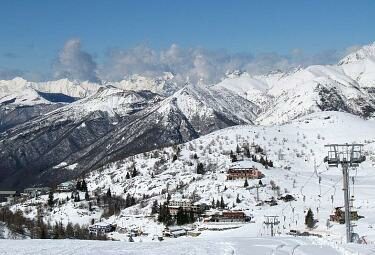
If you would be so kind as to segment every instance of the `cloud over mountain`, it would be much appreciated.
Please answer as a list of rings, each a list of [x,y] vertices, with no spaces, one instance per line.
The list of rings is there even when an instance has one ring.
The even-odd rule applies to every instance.
[[[82,80],[97,81],[97,74],[96,76],[97,65],[93,58],[90,54],[86,52],[81,49],[81,43],[79,39],[69,39],[65,44],[63,48],[59,53],[57,60],[54,62],[53,67],[54,72],[53,75],[56,78],[65,78]]]
[[[195,83],[202,79],[204,83],[214,83],[219,81],[228,70],[233,70],[238,69],[246,71],[252,74],[261,74],[280,69],[284,71],[300,66],[307,66],[313,64],[330,64],[335,63],[348,51],[329,50],[310,55],[305,53],[301,49],[296,49],[287,54],[283,55],[276,53],[263,53],[254,55],[247,53],[231,53],[225,50],[210,50],[202,48],[182,48],[173,43],[169,48],[160,50],[155,50],[147,46],[143,45],[128,49],[113,49],[109,51],[106,61],[99,71],[100,77],[109,80],[120,80],[127,76],[136,73],[152,77],[159,76],[165,71],[174,73],[177,80],[182,82],[189,81]]]

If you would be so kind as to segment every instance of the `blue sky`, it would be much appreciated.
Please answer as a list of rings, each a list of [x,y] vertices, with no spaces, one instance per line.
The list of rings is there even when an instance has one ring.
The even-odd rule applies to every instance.
[[[192,0],[188,1],[166,0],[150,1],[141,0],[135,1],[105,0],[68,0],[60,1],[0,0],[0,70],[17,71],[21,73],[36,74],[47,77],[51,75],[54,63],[58,61],[59,53],[71,38],[79,39],[79,50],[89,54],[98,69],[110,70],[113,63],[109,56],[117,51],[122,52],[141,45],[156,51],[163,51],[175,44],[184,49],[199,48],[217,52],[223,51],[227,54],[256,54],[271,53],[287,56],[297,49],[303,52],[305,63],[307,56],[315,56],[313,61],[325,63],[332,60],[325,58],[326,52],[342,51],[351,46],[367,44],[375,40],[375,1],[343,1],[317,1],[244,1],[222,1],[218,0],[204,1]]]

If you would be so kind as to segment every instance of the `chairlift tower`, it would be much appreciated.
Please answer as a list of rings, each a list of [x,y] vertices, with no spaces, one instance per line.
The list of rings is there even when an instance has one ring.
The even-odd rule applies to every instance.
[[[264,216],[265,218],[264,224],[267,226],[267,229],[270,224],[271,228],[271,235],[272,237],[275,236],[274,230],[274,226],[277,226],[280,222],[278,218],[280,217],[278,216]]]
[[[328,163],[329,167],[337,167],[341,164],[343,175],[343,185],[345,208],[345,213],[346,235],[346,239],[347,243],[352,242],[353,238],[352,228],[351,221],[349,185],[349,167],[358,167],[360,163],[364,162],[366,158],[362,153],[363,144],[329,144],[325,146],[329,148],[328,152],[328,156],[324,157],[324,162]]]

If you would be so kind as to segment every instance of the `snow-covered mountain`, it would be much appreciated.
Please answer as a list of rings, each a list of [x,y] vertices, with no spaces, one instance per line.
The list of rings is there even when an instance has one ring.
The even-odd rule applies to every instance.
[[[174,79],[174,75],[169,72],[165,72],[163,76],[158,77],[154,78],[147,77],[136,74],[130,76],[120,81],[114,82],[106,82],[103,84],[109,84],[113,86],[127,90],[147,90],[163,95],[171,95],[183,86],[183,84],[178,84]]]
[[[363,152],[368,159],[356,170],[351,170],[355,185],[351,186],[350,193],[355,196],[354,207],[359,214],[365,217],[356,221],[355,231],[369,243],[375,242],[374,220],[373,213],[374,209],[375,155],[375,121],[366,120],[348,113],[332,112],[317,112],[292,121],[286,125],[262,126],[244,125],[222,129],[178,146],[167,147],[140,154],[107,164],[101,168],[84,175],[91,194],[105,194],[110,187],[112,193],[125,198],[129,193],[136,198],[137,204],[122,210],[120,214],[103,219],[102,215],[103,209],[97,206],[90,212],[87,208],[87,201],[76,202],[66,200],[67,193],[55,194],[57,200],[62,202],[55,206],[54,210],[44,210],[44,216],[52,222],[61,220],[65,225],[69,222],[84,224],[89,223],[92,219],[101,220],[122,226],[133,226],[149,233],[149,237],[134,237],[138,240],[151,241],[152,235],[160,235],[163,227],[148,217],[154,200],[162,204],[167,198],[167,190],[173,199],[189,198],[198,202],[210,204],[222,197],[229,210],[242,210],[253,217],[252,222],[236,229],[224,231],[204,231],[199,238],[216,237],[251,237],[255,238],[268,235],[268,230],[263,226],[264,215],[279,215],[280,224],[275,229],[276,233],[284,235],[293,229],[303,232],[310,231],[315,234],[322,235],[324,239],[313,239],[318,242],[326,242],[330,244],[340,243],[345,235],[345,225],[332,222],[327,228],[327,220],[335,207],[343,206],[342,183],[342,174],[340,169],[328,167],[322,160],[327,154],[324,144],[352,142],[365,144]],[[231,150],[236,151],[238,147],[254,144],[263,148],[263,154],[251,152],[259,158],[262,155],[273,161],[273,167],[266,167],[259,163],[246,158],[243,162],[260,170],[266,176],[261,180],[265,186],[259,189],[259,201],[256,200],[256,191],[255,186],[260,180],[248,180],[249,187],[244,187],[244,180],[227,180],[226,172],[232,163],[229,155]],[[38,199],[30,199],[12,207],[24,210],[26,217],[34,217],[41,205],[46,203],[49,196],[45,195]],[[310,207],[313,211],[318,224],[314,230],[305,228],[305,213]],[[277,204],[272,206],[259,202],[278,198],[286,194],[291,195],[296,199],[287,203],[277,199]],[[110,237],[122,240],[128,240],[126,234],[112,233]],[[203,163],[205,174],[197,174],[197,163]],[[128,178],[127,174],[135,167],[139,173],[136,177]],[[204,227],[204,223],[197,221],[197,226]]]
[[[365,117],[373,117],[375,112],[375,43],[364,47],[342,59],[337,65],[323,65],[310,66],[306,68],[298,68],[288,73],[274,72],[267,75],[252,76],[246,73],[237,72],[233,73],[214,87],[224,87],[235,92],[258,105],[263,110],[258,116],[257,122],[263,124],[285,123],[296,118],[312,112],[332,110],[337,111],[342,111]]]
[[[373,72],[375,43],[364,47],[344,58],[338,65],[324,66],[319,65],[301,68],[285,73],[278,71],[267,75],[255,76],[242,72],[231,72],[218,84],[212,86],[176,84],[171,73],[166,73],[162,78],[150,79],[135,75],[123,81],[97,83],[71,81],[64,79],[56,81],[35,83],[16,78],[10,81],[0,81],[0,131],[6,131],[0,134],[1,163],[3,183],[19,186],[14,181],[20,176],[13,174],[10,181],[7,177],[16,170],[21,176],[25,173],[19,169],[38,169],[39,174],[34,176],[36,181],[45,175],[44,179],[54,180],[51,176],[59,175],[60,180],[84,171],[94,169],[105,163],[138,153],[173,144],[178,144],[226,127],[242,124],[283,124],[310,113],[325,111],[341,111],[367,118],[374,117],[375,103]],[[54,167],[63,162],[67,165],[74,165],[78,171],[56,172]],[[151,91],[167,95],[174,93],[167,98]]]
[[[219,90],[188,86],[165,99],[157,94],[147,91],[125,91],[114,87],[100,88],[96,94],[59,108],[8,130],[0,135],[1,161],[0,165],[2,178],[0,186],[17,186],[21,187],[27,184],[56,181],[74,176],[81,172],[99,167],[103,163],[138,153],[169,145],[185,142],[219,129],[240,124],[251,124],[256,117],[258,109],[255,105],[241,97],[224,89]],[[74,165],[75,171],[71,171],[72,167],[56,170],[56,166],[63,162],[64,166]],[[27,179],[20,177],[30,173],[34,177]],[[19,182],[21,178],[25,183]]]

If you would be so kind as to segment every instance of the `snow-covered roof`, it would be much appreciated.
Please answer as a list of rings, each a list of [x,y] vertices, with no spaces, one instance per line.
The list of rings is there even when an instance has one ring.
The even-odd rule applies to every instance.
[[[74,182],[72,181],[66,181],[68,182],[64,182],[58,185],[59,186],[70,186],[74,185]]]
[[[173,231],[173,234],[179,235],[182,234],[186,234],[186,230],[182,229],[181,230]]]
[[[12,195],[16,194],[16,191],[0,191],[0,195]]]
[[[91,226],[105,227],[111,226],[111,224],[110,223],[102,222],[98,222],[94,224]]]
[[[255,168],[254,166],[254,162],[252,161],[246,160],[242,160],[244,161],[239,161],[232,163],[229,167],[230,169],[234,169],[251,168]]]
[[[182,227],[178,226],[170,226],[169,225],[168,230],[172,232],[173,230],[173,232],[181,230],[185,231]]]

